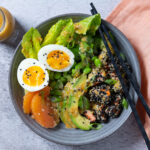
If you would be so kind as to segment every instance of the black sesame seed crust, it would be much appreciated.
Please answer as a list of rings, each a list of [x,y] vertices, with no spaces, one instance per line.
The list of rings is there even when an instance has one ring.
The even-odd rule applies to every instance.
[[[102,85],[98,85],[93,87],[89,90],[89,93],[90,101],[93,101],[102,103],[109,104],[111,100],[111,95],[107,95],[107,92],[110,92],[109,88],[110,90],[110,87],[109,86],[105,84],[100,84]]]

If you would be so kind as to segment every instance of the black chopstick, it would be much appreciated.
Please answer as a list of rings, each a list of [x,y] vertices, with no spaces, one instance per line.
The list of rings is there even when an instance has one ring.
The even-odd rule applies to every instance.
[[[114,67],[117,75],[119,79],[123,89],[125,95],[131,107],[133,113],[138,125],[141,132],[148,148],[150,150],[150,143],[149,139],[147,135],[140,119],[138,115],[138,112],[136,111],[136,107],[134,103],[131,98],[131,97],[128,92],[128,88],[126,86],[117,65],[115,62],[115,60],[113,56],[107,43],[107,41],[101,29],[101,26],[98,30],[100,34],[100,35],[102,38],[104,43],[107,50],[108,56],[109,56]],[[97,12],[92,2],[91,4],[90,4],[92,8],[91,12],[92,14],[96,14]]]

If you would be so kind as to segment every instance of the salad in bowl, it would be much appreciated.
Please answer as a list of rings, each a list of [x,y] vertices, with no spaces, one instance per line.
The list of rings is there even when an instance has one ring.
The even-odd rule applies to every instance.
[[[23,110],[26,115],[30,115],[39,125],[45,128],[55,128],[60,122],[64,123],[66,128],[74,128],[84,130],[100,129],[103,126],[100,124],[109,122],[110,118],[115,118],[119,117],[123,109],[128,109],[128,104],[126,100],[119,80],[115,72],[115,70],[107,54],[107,51],[101,38],[97,33],[97,31],[101,23],[101,18],[99,14],[90,16],[78,22],[73,22],[72,18],[62,19],[58,20],[47,32],[46,36],[42,36],[36,28],[31,28],[23,37],[21,45],[22,49],[21,51],[25,58],[20,63],[17,70],[17,77],[19,85],[24,89],[23,106]],[[127,84],[126,76],[121,67],[117,58],[115,60]],[[115,54],[110,44],[108,45],[115,57]],[[125,55],[121,54],[122,58],[126,61]],[[110,35],[113,37],[110,31]]]

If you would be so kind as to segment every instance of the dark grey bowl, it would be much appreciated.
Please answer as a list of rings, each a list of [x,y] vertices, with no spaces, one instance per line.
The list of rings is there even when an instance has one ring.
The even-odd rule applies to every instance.
[[[104,124],[102,128],[99,130],[84,131],[77,129],[66,129],[63,123],[59,124],[56,128],[52,129],[47,129],[43,128],[36,123],[33,119],[27,115],[24,114],[22,108],[22,101],[24,93],[23,90],[18,83],[16,74],[17,72],[17,68],[19,64],[24,58],[22,54],[21,53],[21,46],[20,43],[16,49],[12,62],[10,70],[10,77],[9,84],[12,101],[17,112],[21,118],[27,125],[30,128],[36,133],[42,137],[48,140],[53,141],[57,143],[71,145],[79,145],[88,144],[102,139],[108,136],[117,130],[128,118],[131,113],[131,111],[130,107],[126,110],[124,110],[119,118],[110,120],[110,122],[106,124]],[[139,65],[137,57],[131,45],[127,39],[119,30],[109,23],[103,20],[102,21],[112,32],[116,39],[118,46],[119,47],[121,51],[123,51],[132,67],[134,75],[139,85],[140,85],[141,81],[141,78]],[[40,24],[37,28],[43,36],[46,34],[51,25],[53,25],[56,21],[60,19],[71,18],[75,21],[78,21],[88,16],[90,16],[86,14],[64,14],[66,15],[57,16],[46,21]],[[130,88],[130,92],[129,90],[131,96],[135,102],[137,101],[137,97],[132,88]]]

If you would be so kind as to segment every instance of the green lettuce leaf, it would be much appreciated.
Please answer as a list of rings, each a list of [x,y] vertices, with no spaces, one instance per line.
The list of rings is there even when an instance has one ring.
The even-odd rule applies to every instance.
[[[33,58],[37,59],[37,55],[39,50],[40,50],[41,46],[40,43],[41,45],[42,38],[38,30],[34,28],[31,28],[23,37],[22,42],[21,46],[22,44],[22,51],[23,55],[27,58]]]
[[[60,20],[55,24],[51,27],[49,31],[45,37],[43,42],[42,45],[43,46],[50,44],[55,44],[56,42],[57,37],[59,36],[64,27],[69,21],[68,19],[64,20]]]
[[[74,24],[75,28],[75,32],[79,34],[83,34],[83,35],[87,34],[88,31],[89,33],[90,34],[95,35],[95,33],[99,26],[100,26],[101,20],[100,14],[96,14],[96,15],[91,16],[84,19],[79,22],[78,22]]]
[[[31,28],[23,37],[22,42],[21,46],[22,44],[22,51],[23,55],[27,58],[35,58],[36,56],[36,54],[35,54],[32,42],[32,37],[34,28]]]
[[[42,37],[41,36],[38,30],[36,29],[34,29],[33,32],[32,38],[33,44],[34,49],[35,47],[36,54],[38,54],[38,53],[41,48]]]
[[[56,41],[57,41],[56,45],[57,44],[61,45],[66,46],[73,40],[74,32],[74,25],[72,19],[69,19],[69,21],[64,28],[59,36]]]

